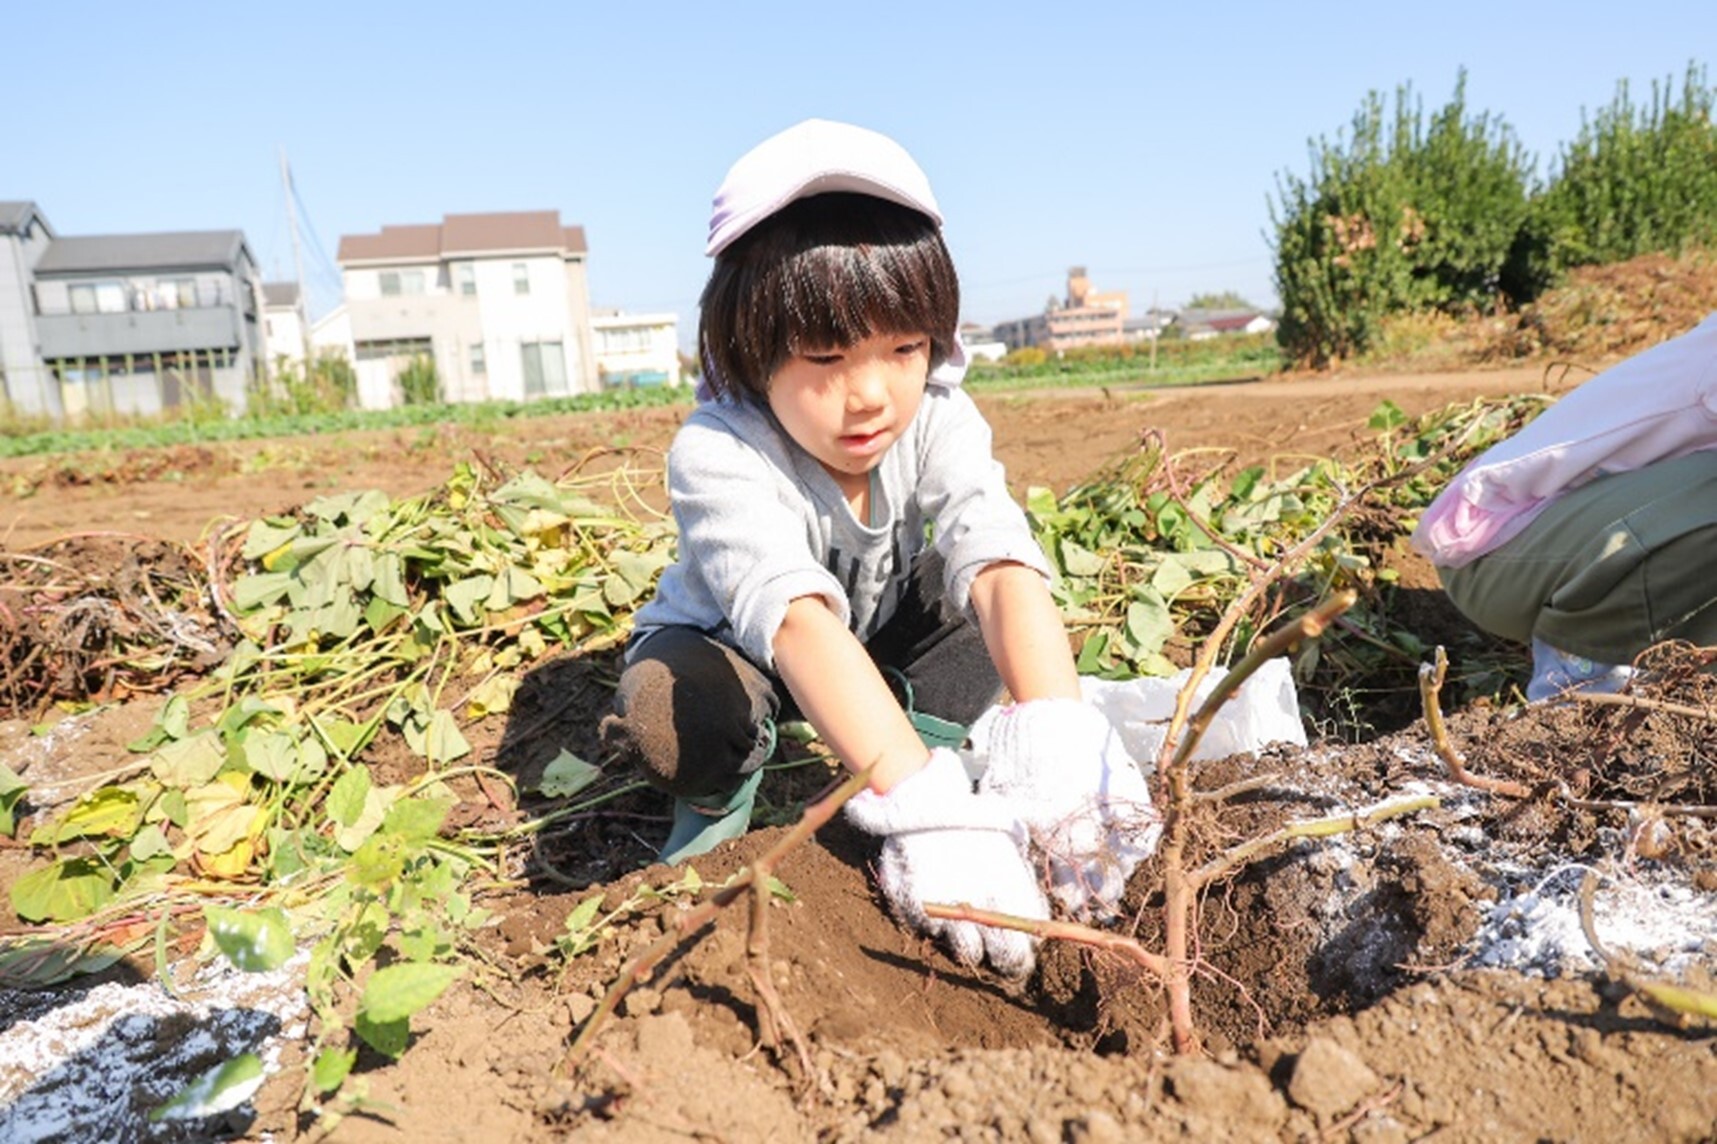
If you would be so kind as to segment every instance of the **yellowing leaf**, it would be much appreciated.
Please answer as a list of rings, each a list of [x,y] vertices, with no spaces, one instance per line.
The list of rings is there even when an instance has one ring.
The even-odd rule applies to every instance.
[[[362,811],[352,823],[338,827],[334,835],[336,843],[349,853],[355,851],[379,828],[389,808],[398,798],[401,788],[397,786],[369,788],[365,795]]]
[[[520,678],[510,675],[495,675],[486,680],[471,692],[467,702],[466,714],[468,720],[475,721],[488,715],[505,713],[511,708],[514,697],[520,686]]]
[[[54,825],[48,828],[55,844],[82,837],[129,837],[141,823],[142,809],[136,792],[125,788],[106,787],[86,794]]]

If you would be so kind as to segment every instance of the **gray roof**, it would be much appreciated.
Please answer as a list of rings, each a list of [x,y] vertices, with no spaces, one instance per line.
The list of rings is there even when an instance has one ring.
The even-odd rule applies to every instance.
[[[46,221],[41,215],[35,203],[27,200],[17,201],[0,201],[0,234],[20,234],[33,216],[46,227]]]
[[[242,230],[220,230],[117,235],[61,237],[53,240],[35,268],[37,274],[109,272],[203,268],[230,268],[239,261],[242,251],[247,257]]]
[[[295,306],[299,299],[300,290],[297,282],[276,281],[274,282],[264,282],[262,287],[265,304],[271,306]]]

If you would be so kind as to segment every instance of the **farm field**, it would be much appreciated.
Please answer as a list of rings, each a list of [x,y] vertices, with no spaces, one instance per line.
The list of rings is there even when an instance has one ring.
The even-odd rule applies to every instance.
[[[1408,794],[1436,796],[1436,807],[1289,850],[1248,867],[1204,902],[1194,1011],[1208,1051],[1196,1059],[1166,1053],[1163,997],[1146,976],[1116,957],[1052,941],[1023,986],[959,967],[886,916],[867,872],[868,841],[836,820],[775,870],[792,893],[770,909],[772,979],[809,1047],[811,1074],[759,1047],[743,908],[727,911],[627,997],[576,1073],[560,1068],[572,1037],[631,955],[655,939],[686,893],[666,890],[679,874],[646,862],[666,829],[666,801],[639,794],[517,854],[514,880],[480,895],[494,923],[474,933],[483,961],[411,1020],[413,1042],[399,1061],[359,1057],[370,1100],[335,1126],[330,1138],[349,1141],[782,1140],[1707,1140],[1717,1136],[1717,1036],[1648,1004],[1599,967],[1573,913],[1582,870],[1600,871],[1592,925],[1645,974],[1689,972],[1706,991],[1717,959],[1717,842],[1701,817],[1642,819],[1600,804],[1709,803],[1717,686],[1667,660],[1645,693],[1663,707],[1474,705],[1449,712],[1449,739],[1470,770],[1531,789],[1523,798],[1453,783],[1422,722],[1361,741],[1319,741],[1211,763],[1196,778],[1208,790],[1263,772],[1276,777],[1208,823],[1207,850],[1295,820],[1354,811]],[[512,421],[503,434],[427,428],[0,463],[0,552],[29,555],[69,536],[84,559],[118,561],[148,542],[204,551],[225,528],[333,493],[415,494],[443,482],[457,460],[501,471],[654,471],[683,410],[664,408]],[[1480,372],[1343,375],[1164,390],[1060,391],[979,395],[1013,488],[1067,489],[1160,431],[1168,449],[1263,466],[1352,449],[1375,436],[1366,421],[1385,399],[1410,416],[1480,397],[1559,392],[1586,375],[1541,364]],[[589,754],[612,659],[549,658],[521,688],[510,717],[466,728],[475,755],[522,777],[556,744]],[[55,1066],[31,1078],[24,1034],[80,995],[77,983],[46,993],[0,992],[0,1084],[16,1096],[0,1113],[0,1139],[34,1139],[25,1110],[133,1099],[99,1087],[99,1069]],[[60,787],[123,764],[163,700],[142,694],[79,719],[76,734],[32,736],[25,720],[0,725],[0,759],[33,784],[48,775]],[[302,1063],[292,1036],[277,1037],[280,1070],[257,1091],[251,1110],[203,1131],[287,1141],[319,1134],[296,1114]],[[593,951],[566,961],[550,956],[574,909],[598,892],[616,921]],[[775,824],[693,863],[704,884],[718,884],[783,836]],[[1423,595],[1428,644],[1453,637],[1460,621],[1438,605],[1431,570],[1401,552],[1400,584]],[[500,829],[523,813],[505,793],[469,783],[454,816]],[[1152,862],[1135,873],[1128,898],[1141,944],[1160,949]],[[764,802],[785,808],[819,789],[814,766],[765,782]],[[33,861],[17,846],[0,850],[0,876],[10,885]],[[1559,780],[1580,798],[1545,795]],[[640,499],[661,504],[646,475]]]

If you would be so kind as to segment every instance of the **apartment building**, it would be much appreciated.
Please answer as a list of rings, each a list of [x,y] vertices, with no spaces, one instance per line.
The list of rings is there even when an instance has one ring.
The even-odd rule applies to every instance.
[[[359,404],[366,408],[389,408],[405,399],[400,376],[427,361],[433,363],[439,398],[446,401],[525,400],[595,391],[599,387],[586,268],[587,249],[583,227],[562,225],[558,211],[446,214],[439,224],[384,225],[379,233],[341,236],[337,257],[344,284],[344,312],[338,324],[319,323],[348,335],[357,378]]]
[[[195,402],[218,401],[237,413],[244,410],[252,383],[262,375],[257,267],[239,230],[83,236],[56,236],[33,203],[0,203],[0,360],[7,404],[16,413],[59,420],[88,413],[155,415]]]
[[[1101,292],[1093,290],[1085,267],[1071,267],[1068,273],[1065,297],[1058,302],[1053,297],[1042,313],[1000,323],[995,326],[995,335],[1010,349],[1039,346],[1052,353],[1081,346],[1117,344],[1124,341],[1129,296],[1123,291]]]

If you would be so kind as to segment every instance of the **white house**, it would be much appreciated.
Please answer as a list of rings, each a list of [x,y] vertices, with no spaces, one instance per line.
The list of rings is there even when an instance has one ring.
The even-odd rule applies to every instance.
[[[342,271],[345,298],[343,322],[348,323],[361,407],[387,408],[400,402],[399,374],[415,361],[433,361],[441,399],[449,401],[524,400],[595,391],[599,386],[589,302],[583,227],[562,227],[558,211],[445,215],[441,224],[385,225],[378,234],[342,236],[337,259]],[[312,338],[324,343],[332,326]]]
[[[271,372],[282,358],[290,362],[302,362],[306,352],[309,328],[301,290],[296,282],[264,282],[263,287],[263,316],[266,359]]]
[[[603,388],[680,385],[682,380],[678,348],[677,315],[671,312],[632,314],[616,311],[605,311],[592,315],[591,322],[595,343],[598,372]]]

